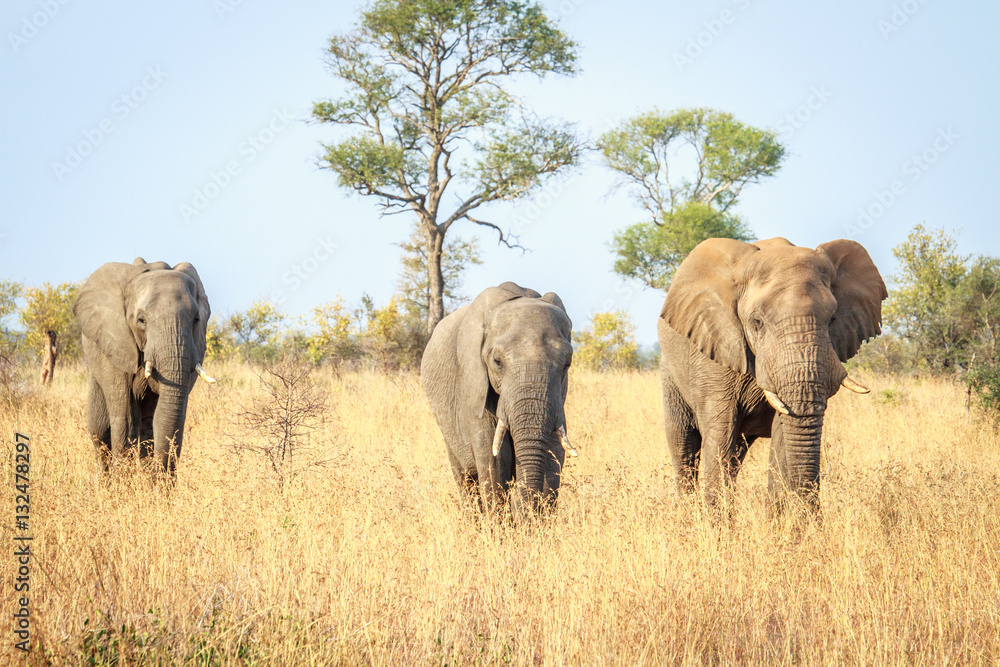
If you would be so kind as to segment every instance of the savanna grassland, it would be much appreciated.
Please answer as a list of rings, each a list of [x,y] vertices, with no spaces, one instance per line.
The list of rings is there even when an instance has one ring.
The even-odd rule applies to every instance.
[[[36,664],[419,664],[997,664],[1000,659],[1000,449],[997,432],[966,411],[963,388],[946,381],[857,376],[874,390],[865,397],[842,391],[831,401],[824,438],[822,523],[774,523],[766,509],[767,441],[754,444],[732,500],[731,521],[711,522],[695,499],[675,496],[664,442],[658,377],[655,373],[604,374],[573,370],[567,409],[571,436],[582,455],[566,466],[558,513],[532,527],[488,527],[459,503],[441,438],[415,375],[316,372],[329,397],[325,420],[295,459],[305,471],[283,482],[260,453],[231,446],[249,442],[233,423],[239,407],[260,391],[257,377],[242,365],[214,365],[217,385],[199,384],[192,396],[177,484],[171,491],[138,473],[103,481],[85,435],[85,375],[82,368],[60,369],[50,389],[27,382],[18,401],[3,407],[2,557],[0,561],[0,600],[5,618],[1,655]],[[31,437],[31,655],[15,653],[9,626],[15,597],[13,441],[15,430]]]

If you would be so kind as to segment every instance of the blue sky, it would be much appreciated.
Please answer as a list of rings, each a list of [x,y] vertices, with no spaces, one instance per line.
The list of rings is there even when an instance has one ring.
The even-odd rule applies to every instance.
[[[337,96],[340,86],[323,68],[323,49],[330,34],[349,30],[362,3],[246,0],[152,3],[10,0],[0,14],[0,133],[0,276],[33,284],[83,279],[105,261],[190,261],[199,269],[215,314],[245,308],[258,298],[273,296],[295,317],[339,296],[354,304],[364,291],[383,304],[395,291],[400,251],[395,245],[410,233],[406,216],[379,217],[376,202],[340,190],[333,175],[316,167],[320,141],[334,139],[335,129],[306,123],[313,100]],[[551,0],[543,3],[580,47],[580,73],[573,78],[519,81],[516,89],[539,114],[567,118],[592,137],[641,110],[704,106],[728,111],[744,122],[777,130],[790,153],[777,177],[745,190],[738,209],[759,238],[783,236],[805,247],[848,236],[864,243],[886,279],[897,269],[891,251],[917,223],[958,231],[962,251],[1000,255],[1000,237],[992,194],[1000,151],[1000,46],[996,37],[1000,4],[970,1],[786,3],[739,0],[705,3],[577,0]],[[582,166],[527,202],[492,208],[491,220],[516,224],[528,254],[499,248],[490,234],[456,226],[460,236],[480,235],[486,263],[466,273],[467,295],[506,280],[561,295],[578,329],[598,309],[628,309],[642,342],[652,344],[662,295],[615,276],[608,244],[614,232],[643,217],[624,192],[610,193],[614,178],[591,154]]]

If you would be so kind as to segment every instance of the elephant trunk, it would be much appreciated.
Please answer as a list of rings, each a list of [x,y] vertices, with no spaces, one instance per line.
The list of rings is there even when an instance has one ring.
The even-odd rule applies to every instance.
[[[548,454],[545,440],[528,440],[522,439],[515,441],[515,464],[517,484],[515,492],[515,506],[523,511],[536,513],[544,507],[555,491],[546,492],[546,471]]]
[[[154,454],[158,467],[173,475],[182,447],[188,397],[191,385],[191,376],[196,363],[193,336],[181,326],[171,328],[160,336],[149,339],[146,349],[146,357],[154,369],[158,386],[158,399],[153,419]]]
[[[829,397],[836,393],[847,374],[832,346],[826,328],[807,322],[792,322],[787,325],[782,347],[791,353],[774,368],[770,375],[775,392],[788,411],[778,410],[772,432],[772,475],[777,475],[781,485],[801,498],[813,509],[818,509],[818,498],[822,427]]]
[[[785,480],[789,490],[800,496],[810,505],[815,505],[818,501],[821,440],[823,421],[823,415],[812,415],[800,417],[781,416],[781,441],[784,451],[787,474]]]
[[[558,494],[559,472],[562,462],[553,450],[560,445],[558,430],[565,422],[557,381],[547,369],[534,369],[528,368],[513,376],[502,399],[501,417],[508,426],[514,448],[514,474],[517,484],[513,502],[524,512],[537,512],[554,503]]]
[[[764,363],[765,379],[762,385],[773,405],[776,398],[793,416],[823,415],[830,396],[834,395],[847,377],[846,371],[837,357],[825,326],[820,326],[813,318],[791,318],[782,325],[777,341],[778,353],[767,355],[768,362]]]
[[[175,471],[176,459],[179,458],[182,446],[188,396],[187,389],[177,391],[172,389],[168,391],[161,391],[153,419],[154,453],[158,467],[172,475]]]

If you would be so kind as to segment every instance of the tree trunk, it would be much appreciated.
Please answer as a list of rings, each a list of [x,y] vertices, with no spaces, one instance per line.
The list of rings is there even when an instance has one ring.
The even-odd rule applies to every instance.
[[[50,384],[54,376],[54,371],[58,354],[57,339],[57,334],[53,331],[45,331],[45,343],[43,353],[43,365],[41,375],[41,380],[42,384]]]
[[[427,226],[427,244],[426,248],[429,292],[428,315],[426,332],[429,337],[437,324],[444,316],[444,306],[443,302],[444,282],[442,270],[442,253],[444,233],[432,224]]]

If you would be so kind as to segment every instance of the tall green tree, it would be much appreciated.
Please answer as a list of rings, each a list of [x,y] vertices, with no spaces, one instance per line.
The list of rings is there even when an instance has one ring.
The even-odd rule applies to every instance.
[[[972,256],[959,253],[956,239],[943,230],[928,230],[922,225],[916,225],[906,240],[894,248],[893,252],[900,265],[899,273],[893,276],[893,287],[885,307],[885,321],[891,331],[905,341],[918,365],[933,371],[951,371],[967,368],[976,360],[982,363],[996,362],[1000,335],[1000,259],[988,256]]]
[[[9,327],[8,319],[12,318],[18,311],[17,299],[21,296],[22,290],[20,283],[10,280],[0,280],[0,352],[1,362],[5,359],[10,361],[19,342],[19,335]]]
[[[620,275],[641,281],[647,286],[664,290],[668,289],[673,273],[682,260],[702,241],[708,238],[724,237],[745,241],[753,241],[753,236],[746,224],[738,217],[698,202],[690,201],[680,205],[674,211],[663,212],[659,223],[649,222],[636,223],[615,234],[612,244],[615,254],[614,271]]]
[[[497,231],[500,243],[515,247],[516,239],[498,225],[476,216],[483,205],[527,196],[547,177],[578,162],[583,144],[568,124],[538,118],[504,86],[516,75],[575,74],[576,46],[546,15],[540,3],[515,0],[374,0],[363,10],[353,31],[331,37],[326,58],[331,74],[346,85],[347,93],[339,99],[315,102],[312,115],[315,121],[353,128],[353,132],[338,142],[325,144],[320,166],[336,172],[340,186],[377,199],[384,214],[408,211],[416,214],[426,250],[430,302],[426,325],[429,334],[444,315],[445,278],[442,269],[443,242],[452,226],[462,220]],[[457,196],[445,200],[446,191]]]
[[[983,358],[996,362],[1000,361],[1000,258],[989,256],[980,256],[973,259],[962,285],[962,298],[967,305],[966,309],[968,314],[976,324],[979,334],[975,337],[978,354]]]
[[[213,346],[217,344],[215,340],[231,339],[233,350],[245,360],[272,361],[278,357],[283,333],[286,329],[286,316],[270,300],[258,300],[245,311],[238,311],[230,315],[223,325],[213,335]]]
[[[649,219],[631,226],[616,235],[611,245],[616,256],[615,270],[623,276],[637,279],[654,288],[666,289],[675,268],[696,244],[707,238],[718,237],[752,240],[752,234],[744,222],[730,211],[746,186],[773,176],[781,166],[786,151],[774,133],[743,124],[730,114],[703,108],[689,108],[666,113],[654,110],[629,119],[600,137],[598,147],[605,165],[619,174],[615,188],[626,188],[637,204],[648,213]]]
[[[581,331],[572,333],[576,348],[573,361],[575,365],[594,370],[634,370],[639,368],[639,358],[638,347],[634,335],[635,327],[624,310],[604,311],[592,315],[589,325]]]
[[[318,364],[324,359],[330,359],[335,367],[359,357],[361,353],[360,346],[354,334],[356,315],[347,308],[342,298],[338,296],[335,300],[313,308],[311,321],[314,331],[307,339],[307,353],[312,363]]]
[[[39,287],[23,287],[24,305],[20,313],[20,321],[25,330],[25,344],[28,349],[40,355],[42,362],[42,383],[50,382],[54,373],[57,357],[60,356],[65,359],[75,359],[80,357],[81,332],[72,308],[81,287],[81,283],[62,283],[56,286],[46,282]]]

